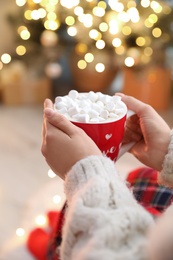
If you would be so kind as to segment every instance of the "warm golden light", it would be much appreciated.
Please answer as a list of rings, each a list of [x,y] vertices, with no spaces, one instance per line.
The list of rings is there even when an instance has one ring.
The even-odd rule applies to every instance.
[[[99,27],[100,31],[105,32],[109,29],[107,28],[109,28],[107,23],[103,22],[101,23],[100,23]]]
[[[32,11],[30,10],[26,10],[24,13],[24,17],[28,20],[32,20],[31,13],[32,15]]]
[[[61,201],[61,196],[57,195],[56,194],[53,198],[53,202],[56,204],[59,204]]]
[[[94,55],[91,53],[86,53],[84,57],[87,62],[90,63],[94,60]]]
[[[118,22],[114,19],[113,19],[109,21],[109,28],[110,26],[109,30],[110,34],[112,34],[113,35],[118,33],[120,28],[119,27]]]
[[[151,1],[151,5],[150,3],[151,8],[155,11],[153,12],[160,13],[162,12],[162,6],[156,1]]]
[[[128,9],[127,13],[129,14],[130,18],[133,23],[138,23],[140,19],[138,10],[134,7],[132,7]]]
[[[25,26],[19,26],[17,30],[17,31],[19,35],[22,31],[27,30],[27,27]]]
[[[150,5],[150,0],[141,0],[141,6],[145,8],[148,8]]]
[[[45,28],[40,35],[40,42],[43,47],[54,47],[61,42],[58,36],[58,31],[62,24],[66,26],[66,32],[70,37],[74,37],[75,47],[75,53],[83,58],[77,64],[78,68],[85,69],[89,63],[93,62],[94,58],[94,52],[102,54],[106,50],[113,50],[115,55],[122,56],[116,60],[122,64],[123,59],[126,66],[131,67],[139,63],[143,64],[150,61],[154,49],[153,44],[158,38],[162,36],[161,44],[169,42],[172,37],[166,32],[162,31],[159,27],[159,20],[162,16],[172,13],[172,7],[160,1],[154,0],[125,0],[98,0],[22,0],[15,0],[17,6],[24,8],[23,17],[27,22],[22,23],[27,25],[20,25],[17,31],[23,41],[31,39],[32,32],[28,23],[32,20],[41,22]],[[26,48],[21,44],[16,48],[16,52],[20,57],[26,53]],[[103,72],[105,68],[104,63],[98,63],[95,68],[97,72]],[[1,63],[9,63],[12,57],[6,56]],[[153,42],[153,36],[155,39]]]
[[[33,10],[31,13],[31,18],[34,20],[39,20],[40,18],[40,14],[38,10]]]
[[[60,0],[61,5],[69,9],[70,9],[74,7],[79,5],[80,1],[81,0],[69,0],[71,1],[67,0],[69,1],[65,0]]]
[[[149,14],[148,20],[149,22],[154,24],[155,23],[158,21],[158,16],[155,14],[151,14],[150,16]]]
[[[78,16],[82,15],[84,13],[84,9],[80,6],[78,6],[74,8],[74,14]]]
[[[52,30],[53,31],[57,30],[60,26],[60,25],[59,21],[58,21],[49,20],[45,21],[44,25],[47,30]]]
[[[104,71],[105,69],[105,65],[102,63],[97,63],[95,67],[96,71],[100,73]]]
[[[26,4],[26,0],[16,0],[16,5],[22,7],[20,6],[24,6]]]
[[[70,27],[67,29],[67,33],[71,36],[75,36],[77,33],[77,29],[74,27]]]
[[[105,42],[102,40],[98,40],[96,43],[96,47],[99,49],[103,49],[105,46]]]
[[[75,46],[75,50],[77,54],[86,53],[87,51],[87,45],[83,43],[79,43]]]
[[[22,56],[26,53],[26,49],[23,45],[19,45],[16,49],[16,53],[20,56]]]
[[[145,57],[146,56],[151,56],[153,53],[153,51],[151,47],[146,47],[144,50]]]
[[[160,28],[154,28],[152,31],[152,33],[155,38],[159,38],[162,34],[162,32]]]
[[[112,42],[112,45],[115,47],[117,47],[121,46],[122,41],[121,40],[120,38],[114,38]]]
[[[1,56],[1,61],[5,64],[7,64],[11,62],[11,56],[9,54],[5,53]]]
[[[104,9],[101,7],[94,7],[93,9],[93,13],[95,16],[102,17],[105,15],[105,9]]]
[[[92,29],[89,33],[90,38],[95,39],[97,39],[99,35],[99,33],[96,29]]]
[[[117,55],[123,55],[125,53],[125,49],[124,46],[119,46],[121,47],[116,47],[115,52]]]
[[[145,44],[145,39],[142,37],[138,37],[136,40],[136,44],[139,46],[144,46]]]
[[[46,216],[44,215],[38,215],[35,219],[35,221],[36,225],[41,227],[46,226],[48,221]]]
[[[144,23],[144,25],[148,28],[149,28],[153,27],[153,23],[151,23],[147,18]]]
[[[56,175],[50,168],[48,171],[48,177],[51,178],[55,178],[56,176]]]
[[[46,10],[43,8],[39,8],[38,10],[40,18],[42,19],[46,17]]]
[[[16,235],[19,237],[21,237],[25,235],[25,230],[22,228],[18,228],[16,231]]]
[[[107,5],[106,2],[102,1],[101,1],[99,2],[98,3],[98,7],[100,7],[104,9],[106,9]]]
[[[79,69],[83,70],[84,69],[87,67],[87,64],[85,60],[81,60],[79,61],[78,61],[77,65]]]
[[[135,62],[133,58],[131,57],[127,57],[125,60],[125,64],[127,67],[131,67],[134,66]]]
[[[128,34],[129,36],[132,32],[132,30],[130,26],[124,26],[122,29],[122,33],[127,36]]]
[[[42,0],[32,0],[33,2],[37,4],[42,2],[40,1]]]
[[[20,36],[23,40],[28,40],[30,37],[30,32],[27,30],[25,29],[21,31]]]
[[[47,15],[47,19],[50,20],[56,20],[57,16],[55,12],[49,12]]]
[[[117,1],[113,0],[109,0],[109,4],[112,10],[113,10],[119,13],[120,11],[121,13],[124,9],[124,7],[123,3],[121,3]]]
[[[65,23],[69,26],[70,26],[74,25],[75,21],[74,17],[72,16],[67,16],[65,20]]]

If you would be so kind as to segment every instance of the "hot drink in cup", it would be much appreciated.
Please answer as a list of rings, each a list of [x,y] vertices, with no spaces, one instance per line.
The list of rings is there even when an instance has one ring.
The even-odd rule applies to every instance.
[[[116,96],[112,96],[106,95],[100,92],[95,92],[91,91],[86,93],[80,93],[75,90],[71,90],[66,96],[59,96],[55,98],[55,102],[54,107],[57,111],[67,117],[72,123],[81,128],[85,131],[88,136],[90,136],[102,152],[105,155],[113,160],[116,160],[121,146],[122,138],[123,140],[125,122],[126,122],[127,109],[126,105],[122,102],[120,97]]]

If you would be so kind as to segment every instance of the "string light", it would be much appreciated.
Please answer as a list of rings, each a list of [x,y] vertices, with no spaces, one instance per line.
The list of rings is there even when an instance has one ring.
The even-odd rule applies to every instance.
[[[39,215],[35,218],[35,222],[37,226],[42,227],[47,226],[48,220],[46,215]]]
[[[101,73],[102,72],[105,70],[105,65],[103,63],[99,63],[97,64],[96,64],[95,68],[97,72]]]
[[[53,202],[56,204],[59,204],[60,203],[62,199],[61,200],[61,196],[57,195],[56,194],[53,198]]]
[[[16,231],[16,235],[19,237],[23,237],[25,234],[25,230],[22,228],[17,228]]]
[[[125,65],[128,67],[132,67],[133,66],[135,62],[133,58],[131,57],[127,57],[125,60]]]
[[[26,50],[25,46],[21,45],[20,45],[16,48],[16,52],[19,56],[23,56],[26,52]]]
[[[115,50],[115,55],[119,55],[124,57],[124,65],[126,65],[128,60],[128,49],[132,46],[128,46],[129,37],[136,37],[133,48],[138,48],[141,56],[146,56],[146,59],[136,59],[129,64],[137,65],[144,60],[146,61],[148,56],[148,52],[143,50],[147,48],[151,49],[150,53],[153,53],[152,43],[154,39],[155,41],[163,35],[162,29],[157,26],[155,29],[155,25],[163,15],[169,15],[171,12],[171,7],[166,3],[155,0],[141,0],[136,2],[135,0],[121,0],[117,1],[113,0],[104,1],[88,0],[84,1],[76,0],[69,1],[65,0],[16,0],[16,5],[24,9],[23,16],[28,22],[34,20],[34,21],[41,20],[44,27],[45,31],[58,33],[59,28],[64,24],[66,24],[67,34],[75,39],[76,45],[75,49],[76,53],[83,53],[84,57],[77,64],[78,68],[83,70],[87,67],[87,63],[91,63],[94,62],[94,52],[101,51],[102,53],[107,49]],[[26,26],[21,25],[18,29],[18,32],[22,40],[27,41],[32,37],[31,33]],[[27,52],[27,48],[21,44],[16,50],[17,55],[22,56]],[[92,52],[93,58],[91,59],[84,58],[88,51]],[[10,57],[3,59],[2,63],[7,64],[11,61]],[[48,47],[52,47],[58,44],[57,37],[54,37],[54,44]],[[41,44],[45,47],[48,46],[40,39]],[[169,37],[164,36],[164,40],[169,42]],[[86,48],[81,47],[84,43],[85,42],[87,46]],[[145,39],[146,36],[150,38],[150,42]],[[93,47],[93,39],[95,42],[95,50]]]
[[[48,171],[48,177],[53,178],[57,177],[56,176],[56,175],[50,168]]]
[[[11,59],[11,57],[8,53],[4,53],[1,57],[1,61],[5,64],[6,64],[10,63]]]

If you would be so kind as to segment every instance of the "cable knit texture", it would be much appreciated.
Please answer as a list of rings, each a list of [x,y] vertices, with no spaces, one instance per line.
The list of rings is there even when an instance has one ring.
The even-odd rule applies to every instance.
[[[76,163],[67,175],[65,182],[65,191],[67,198],[68,208],[66,214],[65,224],[63,228],[63,239],[60,251],[62,260],[126,260],[147,260],[145,247],[147,243],[146,233],[148,229],[153,223],[153,219],[149,213],[137,203],[132,194],[116,171],[114,163],[109,158],[101,156],[91,156]]]
[[[170,139],[170,143],[168,148],[168,152],[165,157],[163,164],[163,170],[160,172],[159,177],[159,182],[165,185],[173,188],[173,129],[171,130]]]

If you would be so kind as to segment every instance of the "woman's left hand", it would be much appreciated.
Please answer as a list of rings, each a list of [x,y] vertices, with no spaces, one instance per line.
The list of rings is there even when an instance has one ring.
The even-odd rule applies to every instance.
[[[91,155],[101,155],[102,153],[96,145],[92,140],[83,130],[76,126],[72,123],[66,118],[62,115],[55,111],[54,112],[52,100],[46,99],[44,103],[44,120],[42,130],[42,142],[41,151],[51,169],[64,180],[66,174],[71,168],[75,163],[84,158]]]

